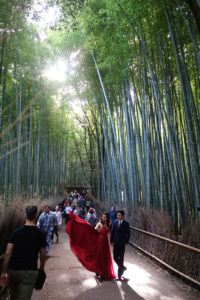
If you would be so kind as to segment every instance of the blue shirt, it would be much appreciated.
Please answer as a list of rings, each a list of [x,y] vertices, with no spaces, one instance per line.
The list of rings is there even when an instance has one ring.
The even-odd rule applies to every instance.
[[[50,213],[43,212],[40,216],[37,222],[37,226],[44,232],[53,231],[54,225],[56,225],[56,227],[59,227],[58,221],[56,215],[52,212],[48,212]]]
[[[116,218],[116,213],[118,212],[114,211],[111,211],[108,213],[111,221],[113,223]]]

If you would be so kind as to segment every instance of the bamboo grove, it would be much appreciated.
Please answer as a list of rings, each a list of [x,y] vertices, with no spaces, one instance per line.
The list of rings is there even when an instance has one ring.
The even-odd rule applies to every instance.
[[[3,199],[7,199],[7,193],[14,195],[23,193],[27,196],[35,194],[46,196],[55,193],[61,181],[66,181],[72,184],[91,184],[93,194],[100,200],[125,206],[152,208],[167,212],[172,216],[175,226],[179,223],[183,226],[198,216],[200,189],[200,65],[200,40],[198,24],[199,1],[163,0],[125,0],[45,1],[46,5],[52,6],[57,5],[62,9],[62,16],[59,23],[48,30],[47,39],[43,42],[38,38],[35,29],[26,24],[26,15],[33,3],[29,1],[2,1],[4,12],[1,23],[1,61],[0,65],[1,83],[1,112],[0,117],[1,135],[0,186]],[[41,76],[44,65],[56,56],[67,57],[76,52],[76,62],[70,79],[63,84],[69,87],[67,97],[63,95],[60,103],[57,107],[54,98],[58,98],[58,85],[48,83]],[[76,97],[82,102],[82,115],[73,114],[68,99]]]
[[[1,85],[0,90],[1,98],[0,103],[1,107],[0,112],[0,192],[4,209],[8,205],[8,201],[15,201],[17,197],[24,199],[36,197],[38,198],[43,197],[48,198],[57,194],[60,182],[65,179],[67,175],[68,159],[68,140],[69,130],[67,114],[67,104],[61,99],[61,103],[58,107],[53,99],[57,94],[57,87],[46,80],[42,76],[44,66],[51,58],[51,52],[45,44],[40,41],[39,35],[34,25],[28,22],[27,16],[32,4],[30,1],[10,1],[1,1],[1,40],[0,81]]]
[[[66,15],[70,14],[74,31],[79,32],[84,44],[76,80],[85,83],[81,96],[87,104],[82,122],[87,138],[89,150],[86,154],[82,154],[86,166],[91,165],[90,183],[93,187],[93,191],[99,199],[118,204],[154,208],[167,211],[173,218],[173,223],[182,225],[194,219],[198,214],[200,186],[200,140],[199,121],[200,77],[199,34],[193,14],[187,1],[169,1],[165,0],[145,1],[112,0],[92,1],[87,0],[81,3],[76,1],[71,2],[71,6],[63,1],[62,6]]]

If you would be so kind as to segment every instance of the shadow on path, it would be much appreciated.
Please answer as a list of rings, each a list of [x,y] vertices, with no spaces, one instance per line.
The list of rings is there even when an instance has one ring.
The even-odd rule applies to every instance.
[[[122,299],[127,300],[132,300],[130,299],[137,300],[142,300],[142,299],[144,300],[144,298],[138,295],[127,283],[128,282],[122,282],[121,287],[121,288],[123,295],[124,298]]]
[[[88,300],[92,299],[99,300],[105,299],[104,297],[106,294],[106,300],[108,299],[113,300],[111,299],[120,300],[143,300],[145,299],[141,297],[125,282],[120,282],[118,283],[114,281],[105,281],[96,287],[85,291],[81,293],[72,300]]]

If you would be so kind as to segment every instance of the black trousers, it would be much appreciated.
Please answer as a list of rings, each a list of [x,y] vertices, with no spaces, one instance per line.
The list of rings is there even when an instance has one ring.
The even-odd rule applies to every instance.
[[[64,214],[65,220],[66,225],[70,219],[69,214],[64,213],[66,214]]]
[[[52,233],[52,240],[53,242],[54,234],[55,232],[57,239],[58,241],[58,234],[57,227],[55,225]]]
[[[118,266],[118,277],[122,277],[121,276],[123,273],[123,269],[124,257],[125,249],[125,245],[114,244],[113,252],[114,260]]]

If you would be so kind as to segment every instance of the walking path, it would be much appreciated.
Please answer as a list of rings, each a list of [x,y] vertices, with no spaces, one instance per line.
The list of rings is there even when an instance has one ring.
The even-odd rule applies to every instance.
[[[70,249],[68,237],[65,233],[65,228],[63,224],[60,234],[60,240],[58,244],[53,244],[50,250],[48,259],[45,267],[47,275],[47,279],[43,288],[41,291],[34,291],[32,300],[143,300],[141,299],[150,300],[195,300],[200,299],[200,292],[183,283],[182,281],[156,265],[150,260],[134,250],[133,248],[128,246],[126,250],[125,263],[127,270],[124,275],[129,281],[125,282],[107,281],[100,283],[95,280],[94,274],[86,270],[82,266],[73,254]]]

